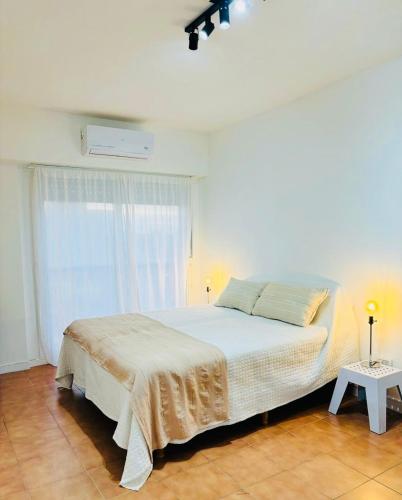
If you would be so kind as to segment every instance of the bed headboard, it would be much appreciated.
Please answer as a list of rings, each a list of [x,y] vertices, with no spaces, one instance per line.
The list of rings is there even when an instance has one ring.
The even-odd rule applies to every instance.
[[[302,286],[311,287],[324,287],[330,289],[330,294],[320,307],[316,316],[312,323],[327,328],[328,334],[327,340],[325,346],[320,355],[324,359],[328,366],[328,370],[332,371],[334,379],[336,377],[339,367],[354,360],[356,362],[359,358],[359,330],[356,317],[352,303],[342,287],[336,282],[327,278],[317,275],[311,275],[298,273],[296,274],[272,274],[268,275],[259,275],[253,276],[249,279],[255,281],[273,281]]]

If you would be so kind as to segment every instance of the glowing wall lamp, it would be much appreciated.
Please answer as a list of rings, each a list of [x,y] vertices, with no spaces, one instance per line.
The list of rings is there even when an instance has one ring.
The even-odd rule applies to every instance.
[[[372,346],[373,326],[376,321],[374,318],[374,314],[378,311],[378,303],[373,300],[371,300],[366,303],[366,310],[369,314],[369,320],[368,318],[370,338],[369,361],[363,361],[362,364],[363,366],[371,368],[379,368],[381,365],[381,361],[373,359],[372,354]]]
[[[210,292],[212,291],[211,284],[211,278],[207,277],[205,280],[206,289],[207,295],[207,302],[209,305],[210,301]]]

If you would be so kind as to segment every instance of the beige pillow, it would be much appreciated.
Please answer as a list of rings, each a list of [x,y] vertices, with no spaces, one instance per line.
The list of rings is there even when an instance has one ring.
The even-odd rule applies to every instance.
[[[329,293],[328,289],[306,288],[276,283],[269,283],[263,291],[254,308],[252,314],[293,324],[304,327],[308,326],[314,318],[321,303],[325,300]]]
[[[261,292],[267,284],[265,283],[259,283],[231,278],[227,286],[220,296],[215,304],[216,306],[237,309],[250,315]]]

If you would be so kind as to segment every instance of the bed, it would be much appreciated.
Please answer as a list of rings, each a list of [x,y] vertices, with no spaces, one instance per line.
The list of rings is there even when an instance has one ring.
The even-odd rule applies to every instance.
[[[215,346],[220,349],[226,358],[229,402],[229,417],[226,421],[209,427],[232,424],[291,402],[316,390],[336,378],[340,366],[358,360],[358,334],[354,315],[342,289],[332,282],[325,282],[331,291],[312,324],[305,328],[246,314],[236,310],[208,305],[147,313],[147,316],[194,338]],[[56,378],[61,387],[71,388],[73,382],[84,390],[86,395],[104,414],[118,423],[113,438],[121,448],[127,449],[126,461],[120,485],[138,491],[152,472],[152,455],[130,404],[130,392],[114,377],[97,363],[79,344],[69,337],[64,337]],[[179,443],[189,439],[172,442]]]

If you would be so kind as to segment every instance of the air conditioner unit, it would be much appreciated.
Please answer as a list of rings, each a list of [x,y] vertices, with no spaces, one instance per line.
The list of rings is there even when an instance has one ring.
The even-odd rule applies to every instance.
[[[113,128],[101,126],[89,125],[81,132],[82,154],[86,156],[104,156],[126,158],[136,158],[147,159],[153,151],[154,137],[152,134],[144,132],[118,128]]]

